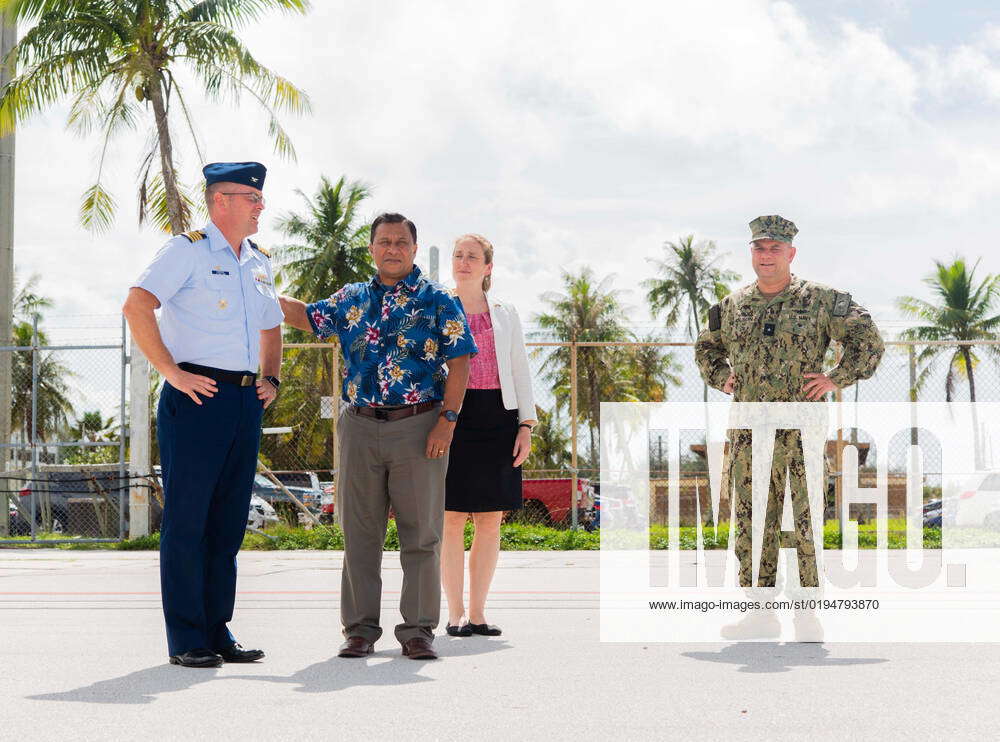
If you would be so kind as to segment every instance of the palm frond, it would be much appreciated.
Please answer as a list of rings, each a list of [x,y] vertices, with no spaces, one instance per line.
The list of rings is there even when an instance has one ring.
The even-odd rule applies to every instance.
[[[79,217],[81,225],[86,229],[95,232],[103,232],[109,230],[114,221],[115,202],[111,195],[104,189],[99,181],[85,191]]]

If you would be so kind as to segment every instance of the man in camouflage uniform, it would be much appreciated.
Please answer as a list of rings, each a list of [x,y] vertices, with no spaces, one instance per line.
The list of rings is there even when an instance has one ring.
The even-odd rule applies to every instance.
[[[775,215],[758,217],[750,223],[752,265],[758,281],[738,290],[710,309],[708,326],[698,338],[694,354],[705,383],[730,395],[738,402],[797,402],[822,400],[826,394],[872,376],[885,348],[869,313],[851,300],[850,294],[797,278],[789,270],[797,249],[791,244],[798,230],[790,220]],[[804,587],[819,586],[800,430],[776,430],[757,587],[775,587],[781,525],[777,518],[789,475],[795,528],[794,539],[798,554],[800,584]],[[735,429],[731,434],[726,470],[726,490],[735,489],[736,553],[740,566],[740,585],[753,586],[752,547],[751,431]],[[842,349],[840,364],[823,374],[823,361],[832,340],[838,341]]]

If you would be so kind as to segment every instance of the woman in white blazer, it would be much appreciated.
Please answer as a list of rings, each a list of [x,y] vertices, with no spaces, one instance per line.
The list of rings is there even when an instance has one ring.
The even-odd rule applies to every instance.
[[[448,602],[447,634],[454,636],[500,635],[500,628],[486,622],[485,603],[498,558],[501,520],[505,511],[522,508],[521,465],[531,452],[531,431],[536,419],[530,372],[519,316],[512,305],[488,297],[493,265],[493,246],[486,238],[473,233],[457,238],[452,255],[452,269],[457,291],[480,352],[470,360],[470,379],[451,445],[446,483],[446,507],[441,553],[442,583]],[[475,527],[469,560],[470,594],[467,621],[464,604],[464,528],[470,513]]]

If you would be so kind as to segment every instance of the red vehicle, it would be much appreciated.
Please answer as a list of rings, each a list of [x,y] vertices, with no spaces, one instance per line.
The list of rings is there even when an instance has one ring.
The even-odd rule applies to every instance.
[[[571,496],[572,478],[560,479],[525,479],[522,483],[524,508],[518,515],[518,519],[531,523],[566,526],[571,525]],[[584,524],[594,506],[594,491],[589,479],[577,478],[578,499],[577,504],[578,524]]]

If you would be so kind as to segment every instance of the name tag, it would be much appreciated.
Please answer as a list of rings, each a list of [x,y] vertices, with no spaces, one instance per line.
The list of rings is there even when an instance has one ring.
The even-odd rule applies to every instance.
[[[211,271],[212,275],[221,275],[226,276],[230,275],[230,272],[228,271],[214,269]]]

